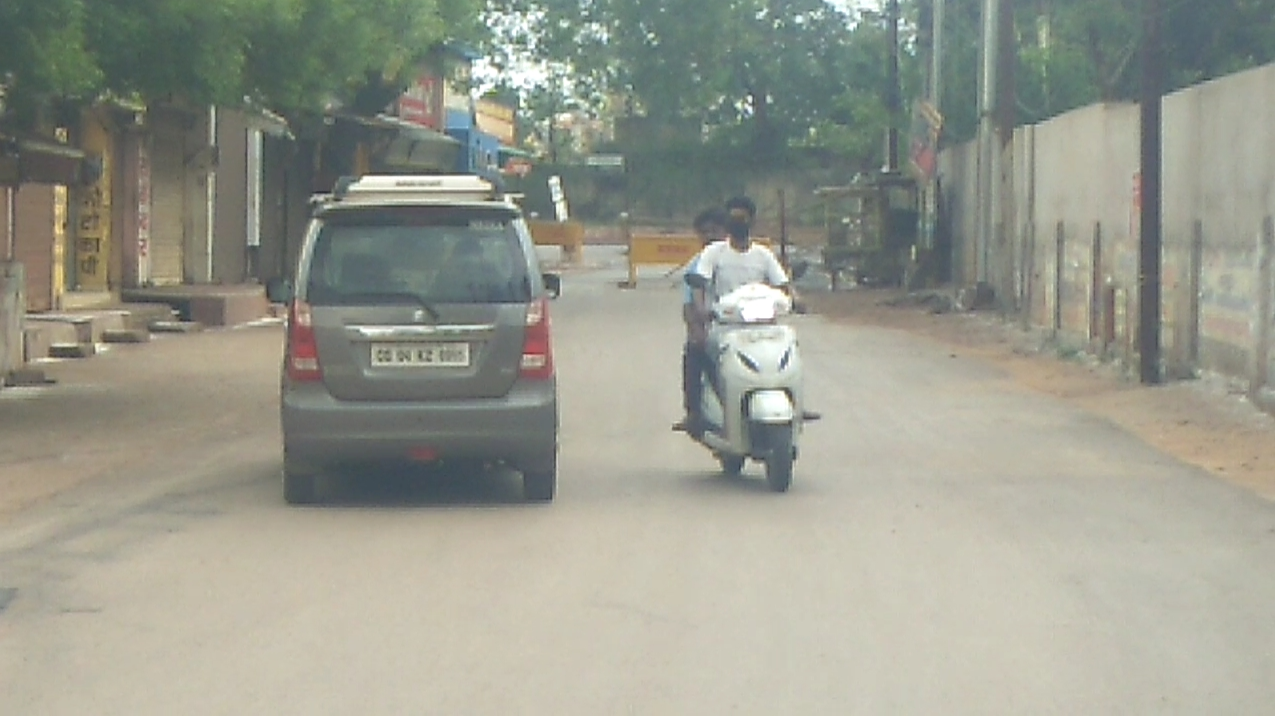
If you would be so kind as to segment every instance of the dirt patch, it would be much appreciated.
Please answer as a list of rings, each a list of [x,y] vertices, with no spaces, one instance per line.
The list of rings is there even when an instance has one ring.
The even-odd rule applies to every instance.
[[[859,290],[806,296],[811,311],[839,321],[906,331],[940,343],[957,355],[983,360],[1002,368],[1017,384],[1068,402],[1119,425],[1164,452],[1269,499],[1275,499],[1275,419],[1259,410],[1220,380],[1179,382],[1157,387],[1143,387],[1114,366],[1093,361],[1084,356],[1061,354],[1039,336],[1008,325],[993,315],[935,311],[942,301],[907,301],[896,291]]]

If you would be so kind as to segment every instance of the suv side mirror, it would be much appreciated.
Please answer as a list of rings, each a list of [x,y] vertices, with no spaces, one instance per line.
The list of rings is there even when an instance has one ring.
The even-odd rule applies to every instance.
[[[266,287],[266,294],[269,301],[275,304],[286,304],[292,301],[294,293],[292,283],[289,279],[281,277],[276,277],[269,280]]]
[[[553,273],[547,273],[543,275],[544,285],[551,298],[558,298],[561,294],[561,276]]]

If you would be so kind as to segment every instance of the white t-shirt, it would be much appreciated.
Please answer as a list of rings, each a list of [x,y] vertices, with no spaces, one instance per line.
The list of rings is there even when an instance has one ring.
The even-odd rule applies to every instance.
[[[780,263],[772,251],[763,244],[753,242],[746,251],[739,251],[723,240],[706,247],[700,255],[692,270],[709,282],[708,294],[714,301],[745,285],[752,283],[763,283],[777,288],[787,285],[788,279]]]

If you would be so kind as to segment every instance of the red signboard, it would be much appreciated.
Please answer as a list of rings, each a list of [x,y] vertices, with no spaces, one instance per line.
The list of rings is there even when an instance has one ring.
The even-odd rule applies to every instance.
[[[442,81],[437,77],[428,73],[422,73],[410,84],[407,90],[398,100],[398,117],[404,121],[433,129],[439,131],[443,131],[444,117],[442,106]]]
[[[522,177],[527,176],[532,169],[532,165],[530,161],[524,158],[518,157],[512,157],[506,163],[504,169],[504,174]]]

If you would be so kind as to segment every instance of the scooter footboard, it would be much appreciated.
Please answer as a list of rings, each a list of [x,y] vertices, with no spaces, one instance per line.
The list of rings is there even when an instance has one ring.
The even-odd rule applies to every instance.
[[[750,394],[748,400],[748,413],[750,420],[760,423],[773,424],[794,422],[795,416],[795,410],[791,397],[783,390],[760,390]]]

